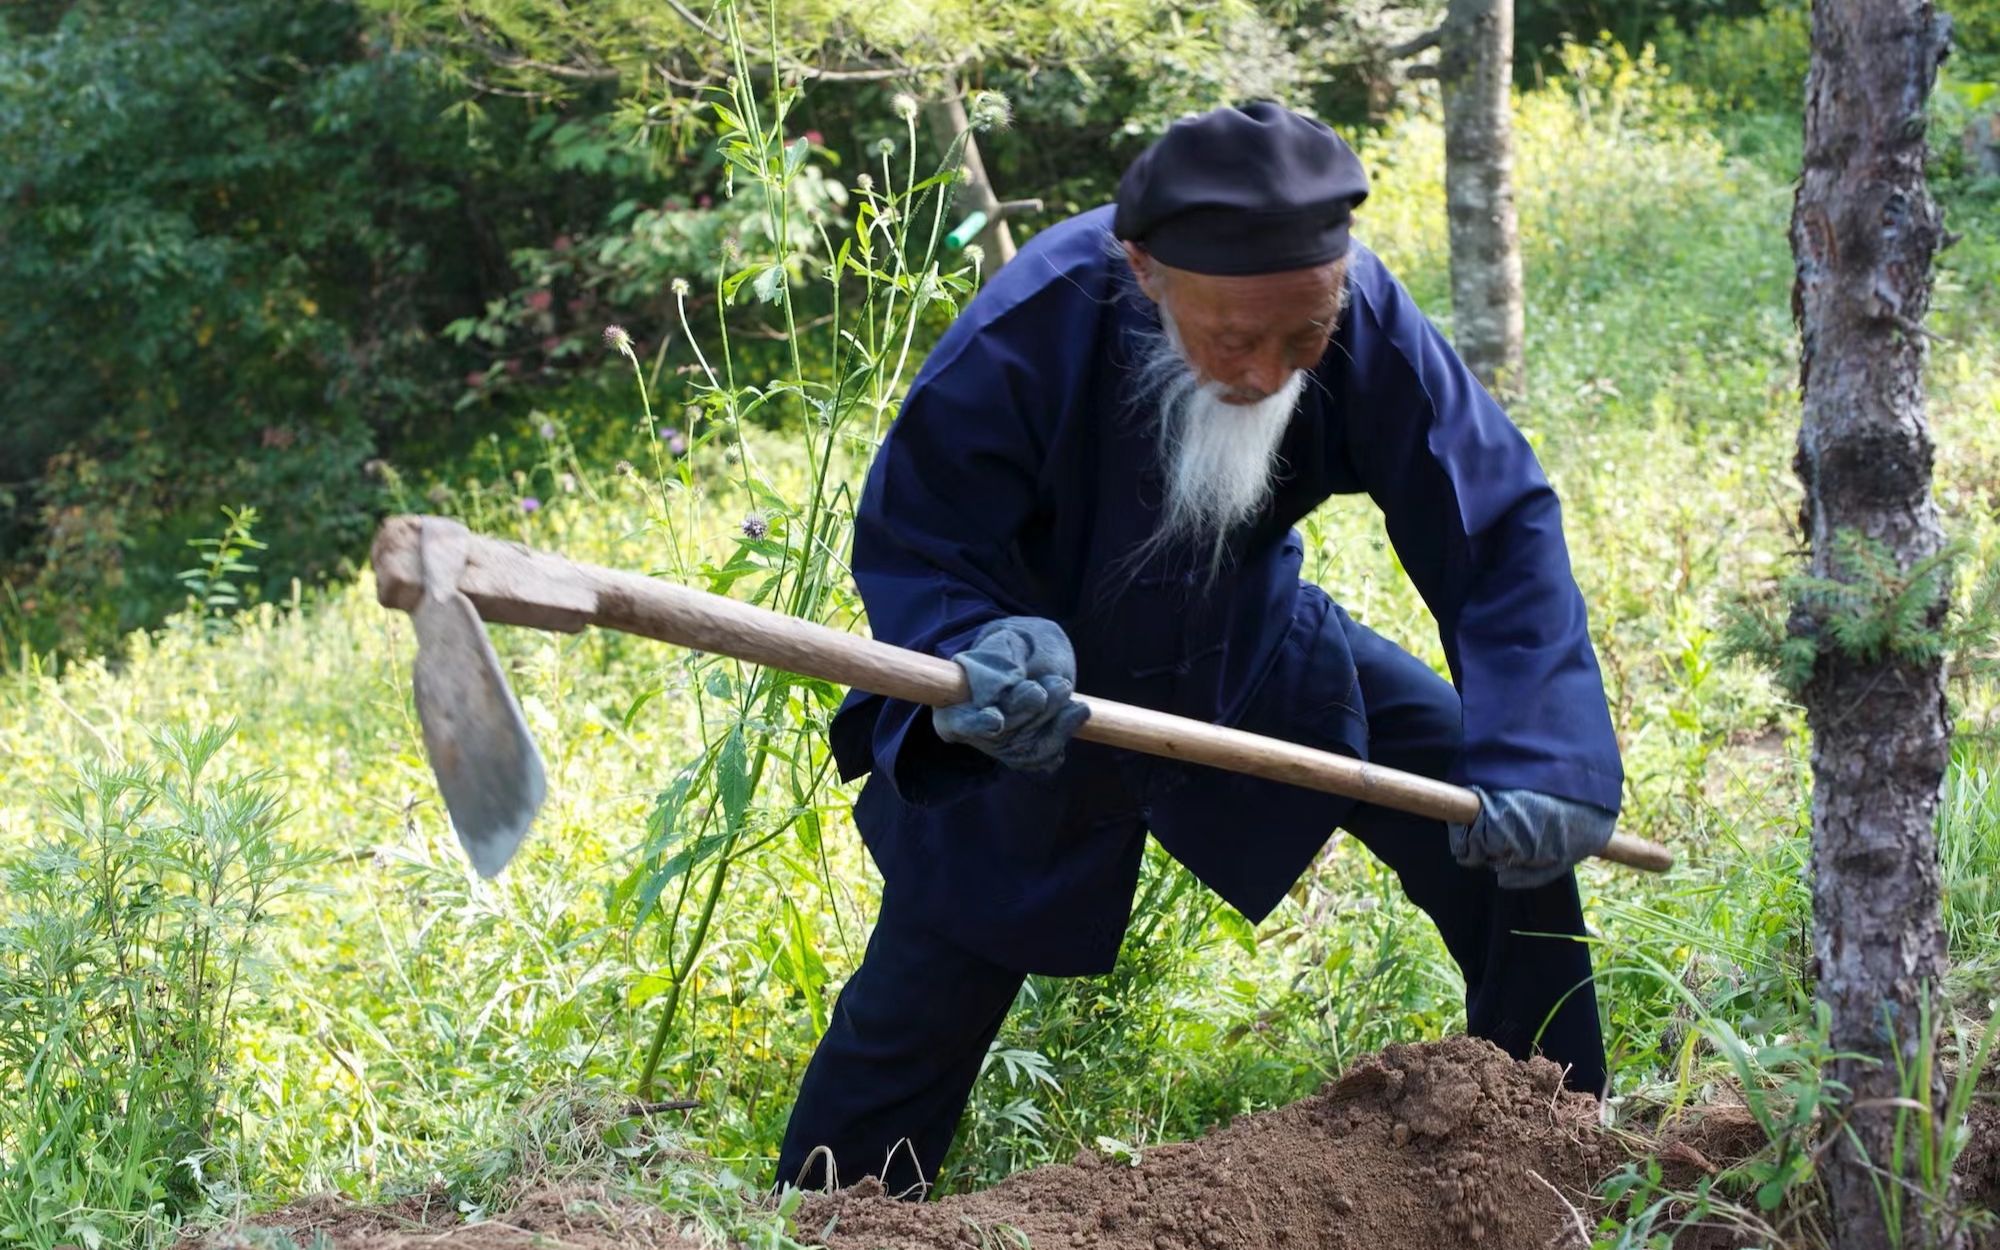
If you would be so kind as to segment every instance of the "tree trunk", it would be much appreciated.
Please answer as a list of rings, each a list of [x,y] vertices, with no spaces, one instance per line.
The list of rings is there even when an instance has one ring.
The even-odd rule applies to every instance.
[[[1812,50],[1806,97],[1804,165],[1791,224],[1796,271],[1794,312],[1800,328],[1803,417],[1795,465],[1804,486],[1803,517],[1815,576],[1852,581],[1836,540],[1858,537],[1880,545],[1904,571],[1940,550],[1942,536],[1931,490],[1933,452],[1922,388],[1923,335],[1941,221],[1925,182],[1925,105],[1949,30],[1927,0],[1821,0],[1813,6]],[[1950,743],[1941,663],[1844,652],[1821,628],[1818,661],[1803,696],[1812,732],[1815,949],[1819,997],[1830,1007],[1833,1048],[1869,1058],[1836,1062],[1832,1075],[1853,1090],[1852,1138],[1834,1142],[1825,1174],[1838,1250],[1956,1245],[1921,1195],[1898,1183],[1913,1176],[1911,1135],[1929,1127],[1906,1112],[1903,1178],[1889,1177],[1898,1108],[1867,1104],[1901,1095],[1941,1105],[1941,1075],[1931,1088],[1900,1089],[1898,1067],[1910,1069],[1927,1039],[1918,1025],[1924,994],[1936,996],[1947,957],[1939,917],[1940,876],[1933,824]],[[1819,622],[1801,607],[1794,627],[1813,631]],[[1941,591],[1928,623],[1938,625],[1946,605]]]
[[[990,274],[1013,258],[1016,249],[1000,209],[1000,202],[987,177],[980,152],[960,95],[955,90],[943,100],[929,106],[926,110],[934,139],[941,153],[949,152],[951,144],[962,134],[964,138],[961,163],[969,172],[970,178],[961,188],[956,203],[962,210],[986,212],[987,221],[977,240],[985,255],[984,273]]]
[[[1442,33],[1439,69],[1445,112],[1446,182],[1454,332],[1457,350],[1481,382],[1499,396],[1516,397],[1524,390],[1522,275],[1514,194],[1510,89],[1513,46],[1513,0],[1451,0]]]

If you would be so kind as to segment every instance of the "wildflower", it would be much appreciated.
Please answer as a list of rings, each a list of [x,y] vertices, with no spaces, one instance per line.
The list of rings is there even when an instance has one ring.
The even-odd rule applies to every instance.
[[[676,277],[672,280],[671,287],[672,293],[678,298],[684,298],[689,294],[690,286],[685,278]]]
[[[877,156],[886,157],[894,153],[895,147],[894,141],[884,136],[874,146]]]
[[[545,288],[533,291],[527,297],[525,302],[529,309],[536,312],[546,311],[551,307],[553,300],[553,293]]]
[[[631,338],[627,331],[621,326],[614,324],[606,327],[603,333],[603,340],[606,346],[614,350],[627,351],[631,349]]]
[[[685,454],[687,447],[686,438],[679,429],[671,427],[663,427],[659,433],[659,437],[665,444],[670,454],[677,457]]]
[[[963,254],[968,262],[976,268],[983,266],[984,254],[983,248],[978,243],[967,243],[963,249]]]
[[[808,130],[804,132],[803,136],[808,143],[815,146],[819,146],[823,145],[823,135],[818,130]]]
[[[864,193],[871,192],[874,186],[872,176],[865,171],[857,175],[855,182],[856,188]]]
[[[556,428],[551,421],[544,420],[540,424],[538,430],[539,437],[544,441],[553,441],[556,435]]]
[[[564,472],[559,475],[558,482],[561,488],[566,492],[574,492],[577,487],[577,480],[574,474],[569,472]]]
[[[698,198],[697,203],[698,207],[702,209],[707,209],[712,207],[713,201],[711,195],[703,194]]]
[[[913,121],[918,111],[918,103],[914,96],[904,92],[899,92],[892,99],[892,107],[897,116],[907,123]]]
[[[1005,95],[997,91],[981,90],[973,93],[969,102],[968,114],[971,127],[978,131],[1004,129],[1011,123],[1011,103]]]
[[[531,514],[539,510],[541,506],[540,500],[533,496],[527,496],[519,500],[519,508],[525,514]]]
[[[763,540],[768,536],[769,528],[767,519],[760,513],[752,512],[745,517],[741,524],[741,530],[744,535],[753,540]]]
[[[620,476],[632,476],[635,472],[634,466],[627,460],[621,459],[616,462],[615,469],[616,473]]]

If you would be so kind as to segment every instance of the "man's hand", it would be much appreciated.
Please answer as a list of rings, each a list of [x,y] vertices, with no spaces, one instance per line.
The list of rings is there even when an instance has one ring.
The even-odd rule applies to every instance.
[[[932,721],[941,740],[971,746],[1015,769],[1040,773],[1052,772],[1061,765],[1068,740],[1088,718],[1088,708],[1073,700],[1075,665],[1072,644],[1056,622],[1034,617],[1009,617],[989,623],[978,632],[971,647],[952,657],[966,674],[972,695],[968,702],[935,710]]]
[[[1470,826],[1447,823],[1450,847],[1456,861],[1465,867],[1494,867],[1502,889],[1531,889],[1556,881],[1576,864],[1600,850],[1609,842],[1616,820],[1615,814],[1592,805],[1527,790],[1486,791],[1472,786],[1481,799],[1481,813]]]

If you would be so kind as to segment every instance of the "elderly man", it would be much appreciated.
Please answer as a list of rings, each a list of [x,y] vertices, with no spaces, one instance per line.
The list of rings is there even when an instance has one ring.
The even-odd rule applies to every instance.
[[[1436,924],[1465,977],[1468,1030],[1523,1058],[1537,1049],[1565,1066],[1571,1088],[1600,1091],[1606,1071],[1586,945],[1560,936],[1586,933],[1572,866],[1610,838],[1623,775],[1554,496],[1527,443],[1378,258],[1349,238],[1350,211],[1367,196],[1365,172],[1350,148],[1322,124],[1263,102],[1180,120],[1126,171],[1115,203],[1041,232],[967,306],[926,361],[872,467],[857,518],[852,566],[876,637],[955,659],[969,676],[970,702],[941,710],[855,693],[834,720],[833,747],[844,776],[868,775],[854,818],[885,880],[881,917],[804,1078],[779,1163],[778,1180],[813,1187],[879,1177],[891,1193],[919,1193],[937,1175],[982,1060],[1025,976],[1108,972],[1123,940],[1147,834],[1254,923],[1271,911],[1338,827],[1360,839]],[[1473,786],[1485,801],[1480,820],[1464,828],[1323,794],[1070,740],[1087,711],[1070,697],[1078,683],[1092,693],[1286,739]],[[1303,545],[1293,525],[1330,494],[1363,492],[1381,509],[1393,547],[1437,620],[1452,682],[1367,628],[1301,575]]]

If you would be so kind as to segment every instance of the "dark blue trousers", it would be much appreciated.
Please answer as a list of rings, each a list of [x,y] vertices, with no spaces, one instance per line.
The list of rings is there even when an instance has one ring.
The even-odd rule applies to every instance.
[[[890,1193],[919,1197],[939,1173],[983,1060],[1025,976],[972,954],[901,916],[890,890],[860,966],[837,999],[827,1032],[808,1066],[781,1151],[776,1181],[817,1189],[879,1176]],[[1462,868],[1451,857],[1443,823],[1362,803],[1340,825],[1397,873],[1405,894],[1431,917],[1466,980],[1468,1030],[1521,1059],[1538,1052],[1566,1067],[1571,1089],[1601,1094],[1606,1068],[1587,945],[1561,936],[1586,934],[1574,875],[1532,891],[1501,890],[1491,870]],[[1457,692],[1419,660],[1357,623],[1347,623],[1368,720],[1370,760],[1426,776],[1445,776],[1460,741]]]

